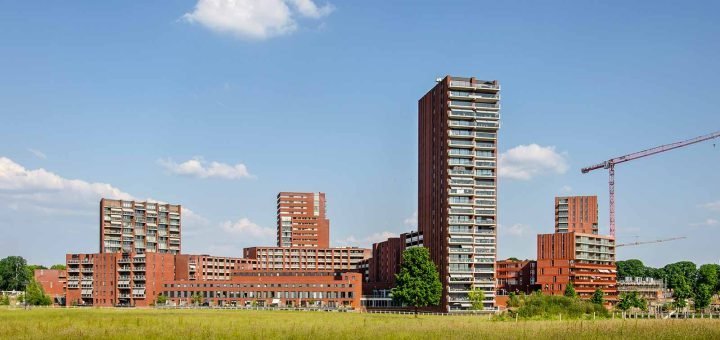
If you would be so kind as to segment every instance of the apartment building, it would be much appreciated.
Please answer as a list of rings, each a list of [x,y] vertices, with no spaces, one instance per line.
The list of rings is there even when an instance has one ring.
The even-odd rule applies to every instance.
[[[65,293],[67,285],[67,273],[65,270],[43,269],[35,269],[33,275],[35,280],[43,289],[46,295],[50,296],[53,301],[53,304],[58,305],[65,305]]]
[[[175,257],[175,268],[176,266],[175,276],[177,280],[206,280],[210,281],[219,280],[231,280],[233,272],[240,270],[247,271],[254,271],[258,261],[251,259],[205,255],[194,255],[182,254]]]
[[[543,293],[553,295],[563,295],[568,284],[572,283],[576,292],[580,298],[587,299],[591,298],[596,289],[600,289],[604,292],[606,301],[613,303],[618,299],[615,257],[615,241],[613,237],[600,235],[570,232],[566,233],[542,234],[537,236],[537,282],[541,287]]]
[[[181,206],[161,203],[103,199],[100,202],[100,253],[158,253],[179,254],[181,250]]]
[[[660,306],[672,299],[672,292],[668,290],[662,279],[657,279],[649,277],[626,277],[618,281],[617,288],[619,294],[633,292],[637,292],[639,296],[645,299],[652,306]]]
[[[376,296],[384,294],[382,291],[388,291],[394,287],[396,282],[395,275],[399,273],[402,260],[402,254],[405,249],[416,246],[422,246],[423,237],[418,231],[414,231],[407,233],[403,233],[396,237],[391,237],[384,241],[373,244],[371,251],[371,256],[358,266],[359,272],[363,273],[363,295]]]
[[[262,306],[285,307],[321,307],[334,308],[343,306],[356,308],[360,306],[361,288],[362,284],[361,274],[349,272],[344,273],[288,271],[280,272],[241,272],[235,273],[231,280],[222,282],[182,281],[184,280],[164,282],[163,295],[167,296],[170,304],[181,306],[193,304],[193,296],[199,296],[201,304],[216,306]]]
[[[555,233],[575,232],[590,234],[598,234],[598,211],[597,196],[570,196],[566,197],[555,197]]]
[[[326,205],[325,194],[321,192],[317,193],[282,192],[277,195],[277,243],[278,247],[298,247],[329,248],[329,221],[326,216]]]
[[[243,258],[255,261],[253,269],[259,271],[357,271],[359,263],[370,256],[370,249],[351,247],[327,248],[301,248],[295,247],[291,248],[281,247],[250,247],[243,250]]]
[[[149,306],[154,302],[162,287],[162,282],[174,280],[175,276],[175,258],[173,254],[151,253],[110,253],[88,254],[66,254],[67,275],[66,305],[83,306]]]
[[[536,283],[537,261],[529,260],[506,259],[497,261],[496,265],[497,291],[499,295],[507,295],[510,293],[520,293],[529,294],[541,288]]]
[[[419,100],[419,150],[418,219],[419,231],[424,235],[424,246],[430,250],[431,257],[438,267],[443,287],[441,306],[442,311],[459,312],[471,309],[468,293],[471,289],[478,288],[485,290],[485,308],[494,308],[497,211],[497,142],[500,113],[500,84],[496,81],[487,81],[474,78],[448,76],[438,80],[436,86]]]

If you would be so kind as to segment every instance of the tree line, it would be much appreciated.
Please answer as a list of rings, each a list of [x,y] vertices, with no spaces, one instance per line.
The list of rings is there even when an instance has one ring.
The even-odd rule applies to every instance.
[[[713,295],[720,293],[720,265],[714,264],[704,264],[698,267],[696,264],[690,261],[682,261],[670,264],[660,268],[656,268],[645,266],[641,260],[635,259],[624,261],[620,261],[616,262],[618,278],[621,279],[627,277],[648,277],[663,280],[667,288],[672,290],[675,301],[675,306],[681,308],[686,307],[688,300],[693,300],[695,309],[703,309],[709,306],[712,300]]]
[[[34,271],[37,269],[48,269],[47,267],[40,265],[28,265],[26,260],[20,256],[9,256],[0,260],[0,291],[21,291],[25,294],[18,296],[18,302],[24,302],[30,305],[48,305],[52,304],[52,299],[46,295],[41,285],[34,279]],[[10,305],[10,300],[7,295],[0,297],[0,305]],[[50,269],[65,270],[65,265],[60,264],[52,265]]]

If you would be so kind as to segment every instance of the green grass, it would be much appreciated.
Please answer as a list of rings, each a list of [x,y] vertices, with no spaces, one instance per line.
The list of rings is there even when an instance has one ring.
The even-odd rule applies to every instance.
[[[651,339],[674,339],[681,338],[720,339],[720,320],[624,320],[580,321],[490,321],[484,316],[426,316],[369,314],[316,312],[204,310],[99,309],[37,309],[29,310],[0,308],[0,339],[43,339],[48,338],[71,339],[228,339],[245,338],[260,339],[279,338],[302,339],[376,339],[380,338],[399,339],[493,339],[501,338],[576,339],[626,339],[630,338]]]

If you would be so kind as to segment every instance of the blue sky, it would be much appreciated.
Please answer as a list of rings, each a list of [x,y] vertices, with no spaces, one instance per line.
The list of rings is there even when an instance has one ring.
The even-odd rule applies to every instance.
[[[434,85],[434,79],[447,74],[499,80],[503,87],[500,144],[506,158],[499,199],[499,257],[535,257],[535,234],[552,232],[554,195],[598,194],[602,231],[607,231],[607,172],[580,175],[579,168],[619,155],[720,130],[720,114],[716,104],[720,74],[717,13],[720,6],[716,2],[622,1],[499,2],[479,1],[349,1],[267,0],[259,7],[212,7],[224,0],[148,1],[7,2],[0,11],[0,248],[0,256],[19,254],[38,264],[62,262],[66,252],[97,252],[99,196],[115,195],[180,203],[192,211],[184,216],[184,251],[240,256],[242,247],[274,243],[275,197],[278,191],[326,191],[331,222],[331,244],[366,246],[389,235],[412,229],[417,195],[417,100]],[[619,249],[619,259],[640,258],[653,266],[686,259],[704,263],[719,261],[720,215],[720,149],[709,142],[617,166],[617,224],[620,243],[687,235],[687,240]]]

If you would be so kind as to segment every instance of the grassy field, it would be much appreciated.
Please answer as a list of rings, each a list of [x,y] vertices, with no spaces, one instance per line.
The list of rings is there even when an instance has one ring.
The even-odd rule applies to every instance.
[[[681,338],[720,339],[720,320],[623,320],[577,321],[489,321],[484,317],[462,316],[424,316],[363,314],[353,313],[263,311],[103,309],[0,309],[0,339],[43,339],[48,338],[71,339],[85,338],[92,339],[226,339],[247,338],[258,339],[279,338],[302,339],[375,339],[379,338],[398,339],[480,339],[514,338],[591,339],[626,339],[630,338],[647,339],[677,339]]]

